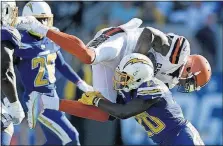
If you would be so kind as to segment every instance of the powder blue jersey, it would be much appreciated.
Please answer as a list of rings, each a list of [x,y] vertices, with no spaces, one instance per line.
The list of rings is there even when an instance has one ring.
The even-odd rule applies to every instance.
[[[55,88],[54,84],[56,80],[55,73],[55,64],[57,57],[57,52],[58,52],[60,48],[56,45],[52,41],[45,37],[42,39],[32,36],[29,32],[25,31],[21,31],[23,32],[20,32],[22,39],[21,38],[22,43],[21,47],[15,51],[15,56],[19,57],[20,59],[19,63],[18,63],[17,67],[20,73],[21,78],[26,91],[26,92],[33,91],[37,91],[43,93],[49,93],[51,90]]]

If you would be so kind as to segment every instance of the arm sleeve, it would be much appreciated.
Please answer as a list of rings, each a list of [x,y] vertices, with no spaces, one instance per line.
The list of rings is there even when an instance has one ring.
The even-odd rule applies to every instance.
[[[81,80],[81,79],[77,74],[65,61],[60,51],[58,51],[57,54],[56,64],[56,68],[59,70],[62,75],[72,82],[76,84],[77,82]]]
[[[3,92],[10,102],[11,103],[18,101],[18,97],[16,85],[16,78],[14,70],[13,61],[13,50],[14,46],[11,42],[7,41],[2,41],[1,44],[1,84],[2,90]]]

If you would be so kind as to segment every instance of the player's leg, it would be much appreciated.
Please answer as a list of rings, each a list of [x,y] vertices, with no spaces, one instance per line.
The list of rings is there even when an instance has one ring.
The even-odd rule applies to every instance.
[[[75,127],[72,126],[72,125],[63,113],[58,111],[52,110],[45,110],[43,114],[40,115],[38,119],[40,122],[45,135],[47,141],[46,144],[55,144],[66,145],[68,144],[79,145],[79,135]],[[48,96],[52,96],[52,98],[58,98],[58,96],[55,90]]]
[[[3,123],[2,121],[1,126],[1,145],[10,145],[11,139],[14,132],[14,129],[12,121],[6,128]],[[3,118],[2,116],[1,118]]]
[[[179,133],[176,137],[175,139],[175,143],[174,141],[173,145],[192,145],[190,146],[195,145],[204,145],[204,143],[201,138],[198,132],[194,126],[189,122]]]
[[[95,64],[97,65],[92,65],[93,77],[93,86],[95,90],[101,92],[102,95],[112,102],[116,102],[117,94],[117,93],[113,88],[113,83],[112,79],[114,75],[114,70],[113,70],[107,66],[102,64]]]
[[[51,144],[58,145],[66,145],[68,144],[79,145],[79,135],[77,131],[68,120],[65,115],[61,112],[53,110],[45,110],[43,114],[42,113],[38,119],[41,124],[40,124],[44,133],[46,138],[46,142],[45,145],[53,145]]]
[[[12,121],[12,117],[8,114],[6,109],[7,109],[1,101],[0,107],[1,109],[1,144],[4,145],[10,145],[11,139],[14,132],[13,122]]]

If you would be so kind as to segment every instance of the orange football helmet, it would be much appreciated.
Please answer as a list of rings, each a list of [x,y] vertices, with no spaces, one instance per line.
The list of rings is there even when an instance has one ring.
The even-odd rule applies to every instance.
[[[179,86],[178,91],[184,92],[189,93],[187,92],[192,92],[198,90],[204,86],[210,81],[211,75],[211,68],[209,63],[206,58],[200,55],[190,55],[187,60],[186,64],[184,65],[182,69],[181,74],[179,81]]]

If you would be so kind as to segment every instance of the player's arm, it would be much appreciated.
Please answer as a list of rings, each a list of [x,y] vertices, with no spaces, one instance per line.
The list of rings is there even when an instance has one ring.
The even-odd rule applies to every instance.
[[[88,48],[83,42],[83,41],[78,38],[78,37],[61,32],[50,29],[47,32],[46,36],[53,41],[62,48],[66,51],[75,56],[81,61],[86,64],[90,64],[94,61],[95,57],[95,53],[94,50]]]
[[[68,114],[83,118],[89,119],[101,122],[105,122],[109,120],[111,117],[107,112],[103,111],[100,109],[94,106],[92,106],[86,105],[80,102],[76,101],[60,99],[59,107],[59,111],[62,111]]]
[[[146,110],[154,104],[158,102],[161,99],[159,98],[153,98],[156,96],[149,96],[149,98],[145,98],[140,96],[138,96],[126,104],[122,104],[112,103],[107,100],[98,92],[88,92],[83,94],[81,99],[78,100],[78,101],[88,105],[94,105],[101,109],[102,110],[117,118],[124,119],[134,116]]]
[[[78,86],[78,88],[85,92],[89,91],[93,91],[93,87],[92,87],[89,85],[84,82],[86,81],[83,81],[71,67],[64,59],[60,51],[58,51],[57,54],[57,58],[55,64],[56,64],[56,68],[59,70],[62,75],[72,82]]]
[[[10,102],[10,103],[14,103],[14,102],[18,101],[18,97],[16,85],[16,78],[14,70],[13,61],[13,56],[14,48],[13,44],[9,41],[2,41],[1,44],[1,87],[3,92]]]
[[[108,61],[113,59],[118,56],[125,41],[124,37],[119,36],[111,40],[104,39],[104,37],[100,35],[97,34],[95,38],[90,42],[89,47],[84,44],[80,39],[75,36],[49,29],[47,32],[46,36],[50,39],[52,40],[63,49],[68,52],[75,56],[81,61],[86,64],[96,64],[103,61]],[[123,31],[119,29],[121,28],[116,28],[114,29],[109,29],[105,31],[106,32],[100,31],[108,35],[118,32],[122,32]],[[95,45],[91,46],[91,43]],[[100,45],[96,45],[94,44],[99,44]]]
[[[10,105],[8,109],[12,117],[12,120],[14,124],[20,124],[24,117],[25,117],[23,109],[20,102],[19,102],[16,85],[16,76],[14,71],[13,60],[14,45],[9,41],[1,41],[1,87],[3,92],[8,99],[8,100],[10,103]]]
[[[159,30],[151,27],[145,27],[140,36],[138,40],[137,45],[139,45],[139,48],[138,53],[141,53],[147,55],[148,51],[152,48],[157,52],[161,53],[164,56],[166,56],[170,48],[169,40],[165,34]]]
[[[139,98],[136,98],[126,104],[120,104],[112,103],[102,99],[100,100],[99,101],[97,106],[102,110],[107,112],[113,116],[118,118],[121,119],[126,119],[136,115],[146,110],[151,107],[151,106],[159,101],[158,97],[157,99],[144,100]]]
[[[68,114],[83,118],[89,119],[102,122],[105,122],[111,119],[109,114],[94,106],[86,105],[78,101],[68,100],[56,98],[53,98],[38,92],[34,91],[29,95],[33,98],[35,98],[42,99],[37,101],[39,101],[42,103],[40,104],[36,103],[38,102],[33,102],[37,100],[35,100],[31,100],[27,103],[32,104],[32,106],[27,106],[29,107],[33,107],[33,103],[34,104],[38,104],[39,107],[40,105],[40,109],[48,109],[60,111],[64,112]],[[33,109],[29,110],[28,114],[33,115],[33,113],[31,112],[32,110]],[[31,115],[30,117],[32,117]]]

